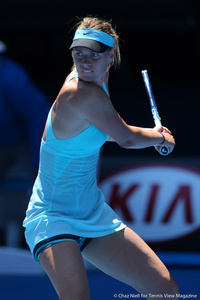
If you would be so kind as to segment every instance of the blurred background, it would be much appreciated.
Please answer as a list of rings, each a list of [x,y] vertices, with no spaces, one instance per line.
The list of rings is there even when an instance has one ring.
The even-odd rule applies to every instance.
[[[74,27],[78,19],[88,15],[98,16],[113,21],[120,36],[122,62],[120,68],[111,72],[109,85],[111,98],[115,107],[128,124],[145,127],[154,127],[149,104],[141,73],[144,68],[148,70],[162,123],[171,130],[176,140],[176,147],[170,156],[161,158],[153,148],[132,151],[123,149],[112,143],[105,144],[101,153],[99,168],[99,182],[107,200],[133,229],[137,228],[139,232],[169,267],[181,286],[181,293],[198,295],[196,299],[200,298],[199,280],[200,270],[200,219],[199,214],[200,184],[199,129],[200,93],[199,85],[200,47],[200,3],[196,0],[132,0],[116,1],[110,0],[98,2],[89,0],[71,2],[60,0],[25,1],[1,0],[0,6],[0,79],[1,137],[0,145],[2,159],[0,169],[3,173],[3,160],[11,161],[13,153],[18,151],[22,164],[18,160],[0,178],[0,246],[2,253],[0,261],[0,282],[3,288],[0,293],[1,300],[25,299],[33,280],[35,284],[35,292],[31,297],[57,299],[48,280],[38,265],[32,261],[25,242],[21,226],[37,169],[37,154],[39,150],[39,142],[49,107],[53,102],[72,65],[71,55],[68,50],[74,33]],[[103,290],[98,299],[113,299],[114,294],[118,296],[133,293],[128,287],[120,284],[94,269],[86,263],[92,296],[97,299],[94,289],[106,284],[107,293]],[[7,60],[8,72],[13,68],[26,75],[18,75],[12,71],[12,76],[3,74],[3,59]],[[135,183],[141,187],[140,193],[127,196],[127,192]],[[140,202],[141,197],[146,200],[139,204],[140,218],[134,220],[135,203]],[[11,134],[13,138],[13,143],[5,139],[9,133],[6,121],[12,122]],[[120,197],[126,203],[132,217],[124,212],[124,207],[119,204]],[[143,217],[147,210],[150,214],[148,221]],[[17,147],[14,137],[24,131],[17,141]],[[166,217],[167,222],[161,222],[161,215]],[[14,285],[13,290],[7,290],[7,285]],[[6,82],[9,94],[2,85]],[[175,236],[172,228],[179,228]],[[34,117],[40,112],[40,120]],[[160,203],[153,212],[155,203]],[[137,178],[138,170],[143,173]],[[1,96],[5,104],[1,106]],[[157,225],[150,231],[152,224]],[[18,82],[18,78],[27,78]],[[163,192],[159,194],[157,186]],[[163,238],[156,239],[157,234]],[[18,66],[14,68],[11,63]]]

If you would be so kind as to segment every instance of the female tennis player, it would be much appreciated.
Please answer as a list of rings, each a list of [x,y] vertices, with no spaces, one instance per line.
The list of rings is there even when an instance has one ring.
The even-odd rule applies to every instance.
[[[110,22],[90,17],[84,19],[78,24],[73,41],[70,48],[74,64],[72,72],[68,75],[49,113],[41,144],[40,161],[39,170],[24,222],[26,239],[35,260],[40,262],[50,279],[61,300],[89,300],[89,290],[82,255],[89,261],[104,272],[117,279],[130,285],[143,294],[154,294],[158,295],[178,293],[178,288],[165,266],[141,238],[129,228],[124,223],[106,203],[104,197],[97,186],[96,173],[96,167],[100,149],[106,141],[113,141],[122,147],[131,149],[149,147],[153,146],[157,149],[160,144],[168,146],[172,152],[175,142],[169,130],[162,126],[149,129],[129,125],[122,119],[113,106],[108,93],[108,80],[110,66],[120,64],[120,55],[118,37]]]

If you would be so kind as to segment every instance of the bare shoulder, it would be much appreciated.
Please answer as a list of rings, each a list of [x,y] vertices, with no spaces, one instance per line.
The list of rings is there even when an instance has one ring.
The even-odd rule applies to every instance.
[[[64,83],[58,95],[53,107],[52,116],[52,123],[54,132],[57,138],[68,138],[74,136],[79,133],[91,124],[85,118],[83,113],[81,113],[81,105],[83,108],[83,104],[85,97],[85,92],[83,87],[82,91],[79,91],[79,81],[76,77],[68,82]]]
[[[99,86],[92,83],[84,82],[80,80],[77,81],[79,82],[72,82],[72,86],[66,86],[65,90],[67,96],[67,100],[68,104],[78,110],[80,109],[80,112],[86,110],[84,109],[88,109],[90,105],[93,105],[101,101],[109,101],[109,98],[103,89]]]

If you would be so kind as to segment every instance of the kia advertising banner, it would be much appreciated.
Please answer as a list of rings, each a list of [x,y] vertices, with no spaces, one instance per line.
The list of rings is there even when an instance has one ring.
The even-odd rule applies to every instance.
[[[167,243],[170,248],[181,250],[191,250],[193,251],[198,249],[198,240],[200,236],[200,171],[183,165],[169,164],[150,164],[140,165],[118,169],[110,175],[105,176],[100,182],[99,186],[103,193],[107,202],[123,220],[129,226],[146,241],[151,244],[152,242],[160,248]],[[189,245],[184,242],[188,241]]]

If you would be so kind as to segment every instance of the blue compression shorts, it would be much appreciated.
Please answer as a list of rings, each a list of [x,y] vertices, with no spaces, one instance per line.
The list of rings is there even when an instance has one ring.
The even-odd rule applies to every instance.
[[[65,241],[69,241],[69,240],[77,242],[81,252],[85,249],[89,242],[90,242],[91,238],[81,237],[75,235],[67,234],[61,234],[47,239],[40,242],[36,245],[33,251],[33,254],[34,260],[38,262],[39,261],[39,257],[42,252],[43,251],[54,244]]]

